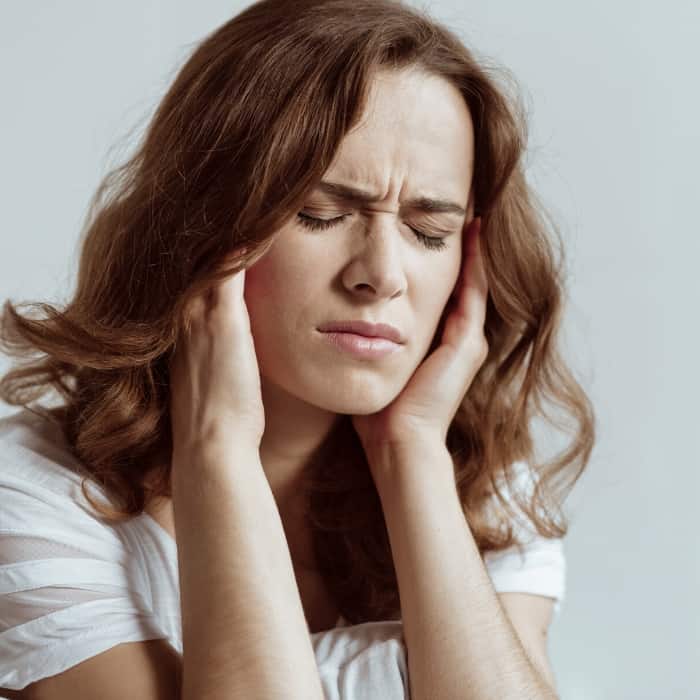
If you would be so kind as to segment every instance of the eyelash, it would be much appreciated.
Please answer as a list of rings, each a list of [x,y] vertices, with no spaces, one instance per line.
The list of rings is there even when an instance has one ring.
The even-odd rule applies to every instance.
[[[346,218],[350,214],[346,214],[330,219],[320,219],[301,213],[297,213],[302,225],[314,230],[327,229],[335,225]],[[427,248],[433,250],[438,250],[446,247],[445,242],[440,238],[428,236],[414,228],[409,226],[421,243]]]

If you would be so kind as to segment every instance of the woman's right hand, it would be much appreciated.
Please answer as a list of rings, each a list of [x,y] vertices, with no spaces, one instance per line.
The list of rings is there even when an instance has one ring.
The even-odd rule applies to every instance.
[[[178,339],[176,349],[169,363],[170,381],[170,412],[174,454],[205,447],[216,447],[222,443],[224,448],[237,446],[258,450],[265,426],[259,369],[250,327],[250,320],[244,298],[245,270],[243,268],[209,292],[193,299],[187,313],[192,320],[190,333],[185,333]]]

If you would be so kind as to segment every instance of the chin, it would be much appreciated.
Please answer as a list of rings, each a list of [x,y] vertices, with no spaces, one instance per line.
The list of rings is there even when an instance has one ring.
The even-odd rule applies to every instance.
[[[316,396],[315,404],[324,409],[338,414],[359,415],[368,415],[379,412],[391,403],[399,394],[403,385],[391,390],[375,379],[364,382],[360,381],[336,382],[330,390],[330,394]]]

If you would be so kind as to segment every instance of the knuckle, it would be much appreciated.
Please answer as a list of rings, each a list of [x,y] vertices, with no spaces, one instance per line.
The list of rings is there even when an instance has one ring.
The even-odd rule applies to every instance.
[[[475,332],[471,339],[471,346],[476,356],[479,360],[484,361],[488,355],[489,349],[489,344],[482,330],[481,332]]]
[[[202,295],[197,295],[188,302],[185,315],[191,322],[196,322],[205,316],[206,308],[206,304]]]
[[[479,355],[481,360],[483,361],[487,358],[489,351],[489,346],[488,342],[485,337],[482,337],[480,344],[480,350]]]

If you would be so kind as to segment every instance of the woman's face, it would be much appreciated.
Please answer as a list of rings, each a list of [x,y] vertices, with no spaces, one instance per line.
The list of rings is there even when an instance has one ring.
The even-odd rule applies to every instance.
[[[364,190],[377,198],[373,203],[355,201],[318,190],[309,193],[302,211],[304,216],[325,219],[344,218],[324,229],[311,230],[298,215],[284,224],[271,248],[246,271],[245,295],[263,386],[269,384],[317,407],[340,414],[367,414],[379,411],[395,399],[427,353],[460,272],[464,229],[473,217],[472,201],[468,201],[473,169],[473,130],[469,111],[459,91],[443,79],[415,72],[381,72],[374,81],[369,108],[360,126],[346,136],[322,180]],[[374,360],[339,351],[318,328],[322,323],[338,320],[363,320],[394,325],[406,339],[398,351]],[[455,203],[467,213],[438,213],[409,208],[408,201],[423,196]],[[433,239],[424,241],[412,228]]]

